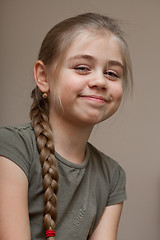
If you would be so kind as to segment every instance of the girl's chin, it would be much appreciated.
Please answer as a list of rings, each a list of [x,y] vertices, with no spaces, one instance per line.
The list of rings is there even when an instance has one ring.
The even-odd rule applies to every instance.
[[[93,126],[106,120],[111,116],[109,116],[101,118],[94,116],[90,117],[92,118],[87,118],[81,119],[82,124],[84,125]]]

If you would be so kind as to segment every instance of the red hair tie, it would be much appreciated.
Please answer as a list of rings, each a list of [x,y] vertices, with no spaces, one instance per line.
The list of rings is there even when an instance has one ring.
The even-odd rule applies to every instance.
[[[46,238],[53,237],[55,236],[55,231],[53,230],[47,230],[45,232],[46,234]]]

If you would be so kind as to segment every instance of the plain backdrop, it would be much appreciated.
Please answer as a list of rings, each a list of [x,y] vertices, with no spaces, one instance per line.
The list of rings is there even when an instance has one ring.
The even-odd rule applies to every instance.
[[[134,78],[134,91],[132,99],[129,97],[127,102],[122,106],[114,117],[96,127],[90,139],[91,142],[104,152],[118,161],[126,171],[127,177],[127,185],[128,199],[125,203],[120,225],[118,237],[119,240],[160,240],[160,125],[160,56],[160,0],[88,0],[33,0],[0,0],[0,126],[23,123],[29,121],[28,113],[31,102],[30,97],[30,93],[34,85],[32,69],[38,53],[41,42],[47,32],[53,25],[67,17],[86,12],[98,12],[115,18],[121,21],[128,43],[132,59]]]

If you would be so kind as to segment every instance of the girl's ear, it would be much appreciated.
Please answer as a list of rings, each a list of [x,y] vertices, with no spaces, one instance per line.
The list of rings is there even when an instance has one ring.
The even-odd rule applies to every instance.
[[[42,92],[47,93],[49,90],[49,85],[47,76],[47,72],[46,67],[42,61],[40,60],[36,61],[36,62],[34,66],[34,76],[36,83],[38,87],[41,91]]]

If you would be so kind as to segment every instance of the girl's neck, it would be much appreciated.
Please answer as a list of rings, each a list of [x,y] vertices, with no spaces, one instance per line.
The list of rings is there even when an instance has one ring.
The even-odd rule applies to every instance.
[[[52,118],[50,115],[50,122],[52,130],[53,130],[55,147],[56,152],[69,161],[80,164],[81,163],[82,163],[85,157],[85,155],[86,145],[91,133],[93,126],[79,126],[64,120],[63,117],[57,118],[58,117]]]

